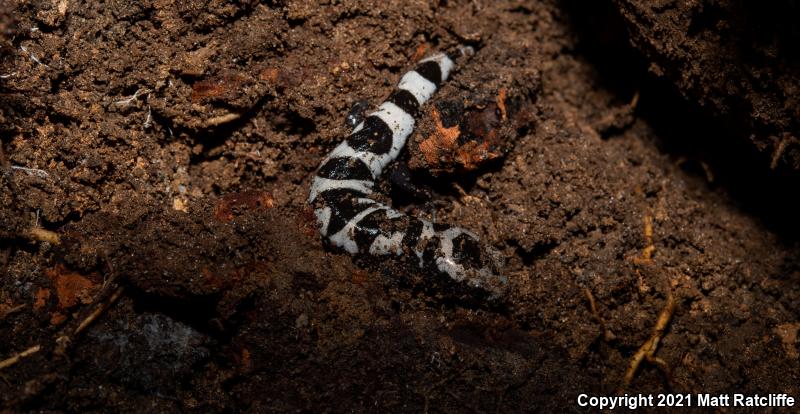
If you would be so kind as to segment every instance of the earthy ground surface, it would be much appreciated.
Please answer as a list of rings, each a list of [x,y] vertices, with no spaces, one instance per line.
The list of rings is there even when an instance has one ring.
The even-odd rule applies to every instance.
[[[731,130],[730,135],[739,139],[747,139],[770,158],[771,168],[785,167],[800,170],[800,50],[796,46],[800,40],[800,26],[796,21],[800,8],[800,1],[793,0],[767,3],[732,0],[712,0],[697,2],[666,0],[614,0],[632,32],[631,40],[650,60],[650,70],[671,80],[682,94],[709,113],[724,120]]]
[[[800,250],[791,145],[773,163],[779,140],[766,149],[763,132],[797,137],[796,111],[726,112],[713,87],[694,89],[673,78],[683,67],[653,54],[630,45],[627,28],[640,47],[652,35],[631,13],[637,2],[536,2],[508,1],[408,2],[343,2],[320,6],[315,2],[196,1],[86,2],[56,0],[0,5],[1,54],[0,311],[0,408],[10,411],[222,412],[348,411],[461,412],[577,411],[578,393],[800,393]],[[343,119],[356,101],[381,102],[419,54],[466,42],[481,48],[441,92],[493,95],[506,84],[524,88],[533,96],[533,125],[505,158],[466,175],[431,177],[420,167],[413,175],[436,188],[433,205],[397,196],[391,201],[402,210],[470,228],[505,254],[512,289],[501,307],[466,306],[404,284],[407,270],[367,271],[322,245],[304,202],[315,166],[349,131]],[[796,106],[797,85],[778,64],[763,66],[773,81],[764,94],[782,93]],[[628,365],[662,320],[656,360],[644,361],[626,382]],[[720,82],[727,74],[710,59],[684,76],[697,84]],[[693,33],[712,33],[719,19],[705,19]],[[418,136],[405,157],[419,160]],[[671,37],[680,44],[680,30],[657,32]],[[706,99],[717,110],[697,110]]]

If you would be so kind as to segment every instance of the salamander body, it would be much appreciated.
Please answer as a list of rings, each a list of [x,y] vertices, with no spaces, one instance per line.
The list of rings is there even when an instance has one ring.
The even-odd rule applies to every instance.
[[[391,259],[413,264],[414,270],[428,275],[427,279],[441,281],[451,286],[457,295],[476,295],[484,298],[493,299],[503,296],[508,279],[498,273],[503,263],[498,252],[482,244],[474,233],[459,227],[439,224],[404,214],[370,197],[375,189],[377,181],[387,166],[398,157],[411,134],[423,106],[454,70],[456,62],[474,54],[472,47],[460,47],[453,52],[434,54],[419,61],[414,69],[404,74],[390,97],[354,128],[350,135],[322,161],[313,179],[308,200],[314,211],[321,235],[330,246],[354,255],[379,260]]]

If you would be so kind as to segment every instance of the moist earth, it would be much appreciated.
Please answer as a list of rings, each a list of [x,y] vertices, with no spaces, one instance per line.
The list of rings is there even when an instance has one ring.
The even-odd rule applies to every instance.
[[[1,5],[0,118],[0,271],[0,403],[4,411],[252,412],[427,411],[462,412],[580,411],[578,394],[697,393],[800,394],[798,220],[790,193],[797,186],[791,144],[771,163],[779,142],[766,135],[796,136],[796,114],[790,112],[796,74],[780,64],[766,65],[768,92],[731,91],[727,96],[675,78],[690,60],[665,58],[659,45],[686,42],[683,30],[653,31],[634,16],[668,16],[669,10],[638,13],[640,2],[473,1],[417,2],[195,1],[85,2],[58,0]],[[410,164],[412,180],[430,186],[430,200],[418,200],[383,183],[387,201],[407,213],[468,228],[504,254],[510,291],[502,306],[454,302],[443,295],[403,283],[414,270],[388,262],[377,271],[323,245],[305,198],[316,166],[350,131],[345,118],[360,101],[379,104],[418,57],[467,42],[479,50],[443,87],[441,99],[492,100],[503,88],[529,97],[529,127],[506,136],[504,155],[469,171],[434,173],[424,161],[423,136],[413,136],[401,161]],[[702,83],[717,84],[750,67],[732,57],[691,62]],[[729,111],[725,99],[757,100],[760,92],[786,95],[782,111]],[[628,366],[656,330],[658,349],[634,371]],[[731,114],[744,126],[767,136],[731,130]],[[704,38],[724,29],[703,19]],[[419,129],[429,131],[436,122],[426,115]],[[713,110],[696,110],[708,100]]]

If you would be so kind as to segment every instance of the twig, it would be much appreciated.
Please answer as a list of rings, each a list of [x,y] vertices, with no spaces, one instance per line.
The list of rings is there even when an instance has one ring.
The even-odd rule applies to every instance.
[[[25,307],[25,304],[21,304],[4,310],[0,307],[0,320],[2,320],[9,315],[13,314],[13,313],[17,312]]]
[[[65,355],[68,347],[71,343],[73,338],[81,332],[100,316],[104,312],[120,297],[124,290],[124,286],[119,286],[114,292],[107,301],[102,304],[88,315],[78,326],[72,333],[71,336],[65,334],[56,338],[56,348],[54,352],[57,355]]]
[[[31,355],[41,350],[41,345],[36,345],[25,350],[15,355],[0,362],[0,370],[4,369],[19,362],[21,359]]]
[[[96,309],[84,319],[74,331],[73,335],[77,335],[82,331],[115,302],[120,296],[124,292],[124,287],[120,285],[114,292],[109,299]]]
[[[73,330],[71,335],[61,335],[55,339],[55,344],[54,355],[65,356],[67,349],[71,342],[71,337],[77,336],[106,311],[110,306],[114,304],[124,291],[124,286],[119,286],[106,301],[101,304],[85,318],[81,321],[79,325]],[[0,362],[0,370],[17,363],[23,358],[40,351],[42,345],[36,345],[11,357]],[[114,273],[104,286],[104,289],[115,279],[116,273]]]

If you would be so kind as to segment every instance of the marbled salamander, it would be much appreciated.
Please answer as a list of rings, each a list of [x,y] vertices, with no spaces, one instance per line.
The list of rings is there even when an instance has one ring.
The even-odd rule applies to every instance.
[[[453,71],[456,59],[474,54],[472,47],[460,47],[452,53],[439,53],[422,59],[413,70],[406,73],[388,99],[353,129],[352,133],[323,160],[315,175],[308,200],[314,211],[322,238],[332,246],[354,255],[367,256],[378,260],[389,259],[414,264],[419,271],[455,287],[450,291],[495,300],[504,294],[508,280],[498,273],[502,262],[499,252],[482,245],[475,234],[459,227],[443,225],[403,214],[369,197],[377,180],[387,166],[398,157],[415,125],[415,118],[422,112],[421,108]]]

